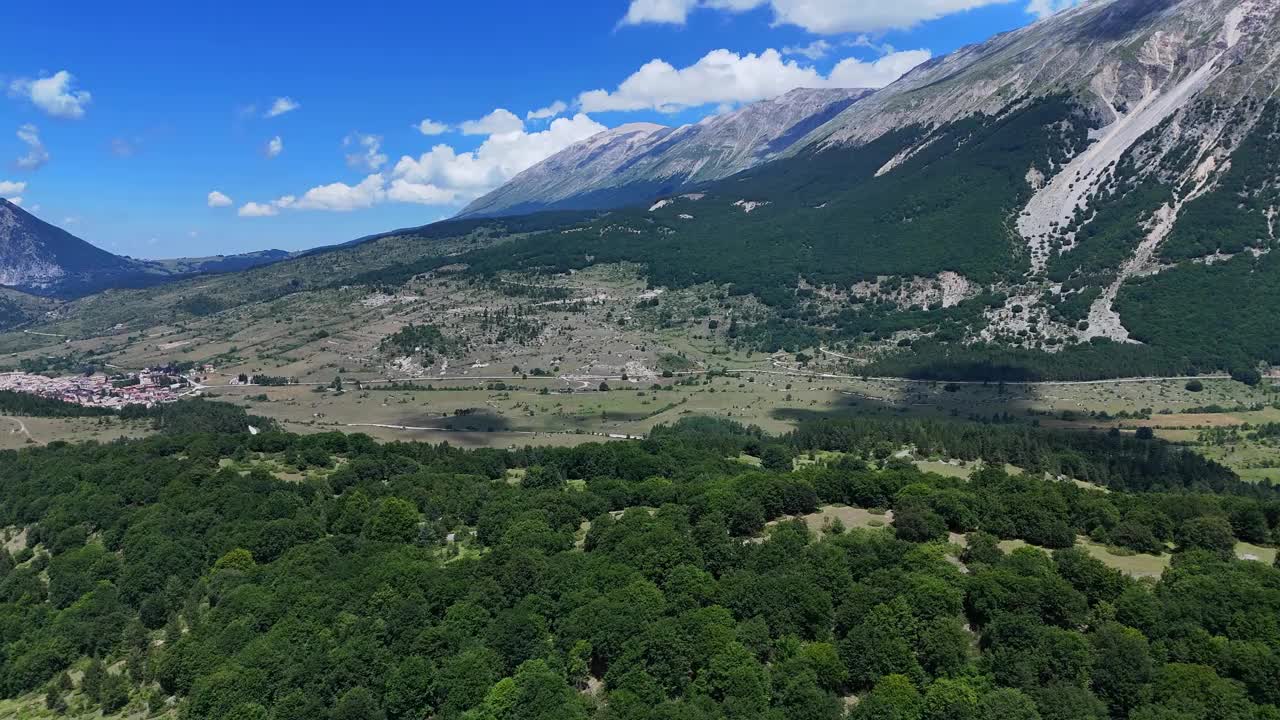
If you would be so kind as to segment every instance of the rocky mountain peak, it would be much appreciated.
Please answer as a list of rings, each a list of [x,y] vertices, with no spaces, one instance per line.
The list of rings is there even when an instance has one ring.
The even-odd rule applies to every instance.
[[[527,170],[502,187],[470,204],[460,216],[507,215],[556,208],[586,209],[636,203],[694,184],[722,179],[775,157],[820,125],[871,92],[865,89],[800,89],[674,129],[653,123],[632,123],[605,131],[574,145]]]

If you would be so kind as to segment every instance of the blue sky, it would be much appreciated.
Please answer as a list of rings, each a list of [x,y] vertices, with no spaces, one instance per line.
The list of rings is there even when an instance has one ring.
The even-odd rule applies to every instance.
[[[24,208],[110,251],[141,257],[192,256],[270,248],[302,249],[450,217],[466,202],[549,154],[605,128],[636,121],[678,124],[801,85],[883,85],[920,60],[1028,23],[1071,0],[612,0],[533,2],[378,2],[326,10],[325,3],[225,1],[214,6],[144,0],[118,3],[67,0],[55,3],[22,3],[6,9],[0,42],[0,196],[20,199]]]

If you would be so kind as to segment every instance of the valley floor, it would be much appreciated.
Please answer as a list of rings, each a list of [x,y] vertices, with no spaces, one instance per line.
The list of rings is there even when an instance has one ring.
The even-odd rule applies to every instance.
[[[757,353],[737,348],[726,328],[761,309],[750,298],[730,297],[712,286],[676,291],[652,290],[634,266],[600,266],[536,283],[513,275],[481,284],[446,274],[416,278],[393,293],[350,287],[301,292],[204,316],[154,325],[138,320],[99,331],[0,334],[0,366],[67,375],[89,365],[111,374],[176,363],[214,368],[199,374],[204,396],[237,404],[299,433],[335,430],[366,433],[381,440],[446,441],[469,448],[556,445],[646,436],[653,427],[693,415],[723,417],[780,434],[806,418],[873,414],[1025,423],[1076,429],[1131,432],[1149,426],[1157,436],[1185,443],[1252,480],[1280,480],[1280,443],[1255,436],[1254,427],[1280,421],[1280,395],[1268,380],[1253,388],[1216,375],[1199,378],[1200,391],[1189,390],[1189,378],[1133,378],[1104,381],[987,384],[930,382],[860,377],[847,353],[822,347],[805,355]],[[0,450],[64,440],[108,440],[148,433],[147,426],[104,419],[13,418],[0,418]],[[431,328],[432,347],[396,345],[397,334],[408,328]]]

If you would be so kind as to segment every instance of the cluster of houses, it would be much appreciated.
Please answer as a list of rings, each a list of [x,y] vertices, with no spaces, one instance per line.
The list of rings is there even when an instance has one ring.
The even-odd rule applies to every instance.
[[[148,368],[138,372],[112,377],[102,374],[50,377],[22,372],[0,373],[0,390],[24,393],[84,406],[117,409],[133,405],[152,406],[175,401],[193,391],[193,384],[173,367],[165,368]]]

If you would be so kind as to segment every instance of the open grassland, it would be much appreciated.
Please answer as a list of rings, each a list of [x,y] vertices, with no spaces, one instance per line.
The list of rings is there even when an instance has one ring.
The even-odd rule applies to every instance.
[[[71,374],[89,366],[116,372],[172,363],[215,368],[199,375],[209,396],[241,404],[299,433],[338,429],[368,433],[380,439],[448,440],[469,446],[568,444],[611,436],[645,436],[654,426],[692,415],[722,417],[781,434],[807,418],[867,415],[1011,422],[1084,430],[1134,432],[1145,426],[1161,437],[1188,445],[1255,481],[1280,480],[1280,448],[1251,438],[1245,428],[1280,421],[1280,398],[1269,380],[1254,388],[1225,378],[1203,378],[1194,391],[1185,380],[1004,384],[920,382],[856,376],[837,354],[808,350],[807,355],[751,352],[735,344],[729,326],[768,315],[756,301],[709,285],[676,290],[652,289],[635,265],[604,265],[556,276],[507,274],[481,280],[444,269],[400,280],[398,286],[345,285],[343,279],[503,239],[477,233],[433,240],[391,237],[332,253],[303,257],[233,275],[203,277],[151,289],[108,293],[61,307],[53,320],[0,336],[0,365]],[[26,426],[35,443],[55,439],[112,439],[111,431],[69,422],[54,425],[31,422]],[[438,332],[438,347],[396,345],[389,340],[409,326]],[[22,446],[27,438],[16,426],[0,425],[0,447]],[[265,377],[296,384],[264,386],[237,384],[241,377]],[[929,470],[961,477],[966,469],[940,462]],[[1241,431],[1229,437],[1206,435],[1210,430]],[[341,379],[343,392],[319,391]]]
[[[113,417],[91,418],[49,418],[0,415],[0,450],[9,450],[38,445],[44,445],[54,441],[80,442],[85,441],[107,442],[122,438],[136,438],[151,433],[150,426],[147,422],[125,421]]]
[[[1105,564],[1130,576],[1140,578],[1158,578],[1172,563],[1172,554],[1166,553],[1158,556],[1142,553],[1135,553],[1099,544],[1082,536],[1077,538],[1077,545]],[[1240,559],[1259,562],[1269,565],[1275,561],[1277,553],[1276,548],[1265,547],[1239,542],[1236,546],[1236,554]],[[1034,547],[1049,552],[1047,549],[1031,545],[1021,540],[1005,540],[998,544],[1006,553],[1021,547]]]

